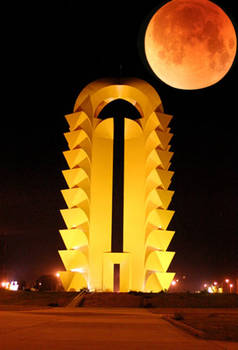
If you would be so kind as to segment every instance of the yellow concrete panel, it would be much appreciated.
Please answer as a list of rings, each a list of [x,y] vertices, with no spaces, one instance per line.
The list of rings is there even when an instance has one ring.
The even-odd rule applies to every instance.
[[[89,137],[84,130],[80,129],[75,131],[64,133],[64,135],[66,139],[70,150],[80,148],[84,149],[89,156],[90,159],[91,157],[91,142],[89,138]]]
[[[162,287],[159,282],[157,276],[156,278],[156,273],[152,273],[152,271],[146,279],[146,281],[144,291],[148,293],[152,292],[154,293],[158,293],[162,291],[163,290]]]
[[[61,271],[59,272],[60,276],[60,279],[65,290],[67,291],[69,287],[73,277],[74,273],[70,271]]]
[[[170,286],[173,279],[174,279],[175,273],[171,272],[159,273],[161,272],[155,272],[156,276],[163,290],[166,291],[168,290]]]
[[[166,130],[169,124],[173,117],[173,116],[168,114],[162,113],[157,113],[157,116],[159,120],[161,128],[163,131]]]
[[[84,149],[79,148],[81,149],[71,150],[63,152],[63,154],[68,164],[70,169],[77,168],[82,168],[87,174],[90,178],[90,168],[91,168],[89,156],[87,154]]]
[[[87,194],[83,189],[79,188],[74,188],[72,189],[61,190],[61,192],[68,207],[69,208],[74,208],[79,207],[83,209],[82,206],[80,206],[81,203],[86,202],[86,207],[88,212],[89,206],[89,199]]]
[[[89,222],[88,218],[85,212],[80,208],[74,208],[72,209],[64,209],[60,210],[62,216],[68,229],[78,228],[82,225]]]
[[[157,149],[156,151],[160,160],[159,168],[167,170],[170,164],[171,163],[169,163],[173,155],[173,152],[165,151],[164,151]]]
[[[174,231],[160,230],[152,230],[149,234],[146,241],[146,246],[148,247],[152,247],[152,248],[164,251],[166,251],[173,237],[175,232]]]
[[[148,270],[162,272],[166,272],[175,254],[174,252],[162,251],[161,251],[156,250],[149,253],[145,263],[145,269]]]
[[[93,116],[94,112],[91,98],[90,96],[87,96],[79,107],[78,110],[78,111],[82,110],[83,111],[88,115],[91,122],[93,122]],[[76,111],[75,109],[74,111]]]
[[[108,138],[98,137],[96,131],[93,136],[92,159],[91,184],[90,209],[90,238],[89,251],[90,261],[89,282],[92,289],[99,290],[103,290],[103,282],[102,278],[103,274],[103,253],[111,250],[111,233],[112,211],[112,190],[113,154],[113,140]]]
[[[70,132],[71,131],[73,131],[79,129],[79,128],[84,130],[91,139],[92,133],[92,126],[90,121],[89,118],[85,112],[81,111],[79,112],[78,112],[66,115],[65,117],[69,125]]]
[[[79,187],[82,188],[87,194],[89,198],[90,192],[90,186],[89,177],[85,171],[81,168],[77,168],[73,169],[70,169],[62,171],[64,177],[69,188],[75,188]]]
[[[167,190],[171,182],[172,176],[173,178],[174,173],[175,172],[161,169],[156,169],[157,174],[160,179],[162,186],[163,189],[166,190]]]
[[[171,201],[174,194],[174,191],[158,189],[156,189],[156,191],[161,202],[160,207],[160,208],[165,209],[167,209]]]
[[[75,272],[72,274],[74,274],[70,284],[68,288],[68,291],[79,291],[84,288],[88,288],[88,283],[85,277],[86,277],[86,274],[83,274],[79,272]]]
[[[87,271],[88,267],[88,260],[85,254],[80,251],[81,250],[60,250],[58,251],[59,253],[66,270],[68,271],[77,272],[80,270],[81,272],[86,271]]]
[[[148,156],[146,160],[146,164],[145,168],[146,176],[148,176],[152,170],[156,169],[158,167],[162,165],[161,161],[158,156],[158,152],[157,154],[156,149],[153,149],[149,155]]]
[[[165,209],[167,209],[172,199],[174,192],[174,191],[165,190],[159,189],[155,189],[155,188],[147,195],[146,202],[146,215],[148,215],[150,211],[156,208]]]
[[[165,170],[168,170],[170,164],[169,162],[173,155],[173,152],[166,151],[160,150],[158,148],[153,150],[152,151],[148,156],[146,160],[146,175],[148,176],[152,170],[157,168]]]
[[[159,148],[161,148],[163,150],[168,150],[169,143],[171,140],[173,136],[173,134],[172,133],[164,132],[157,130],[155,131],[157,135],[160,142],[159,144]]]
[[[146,220],[146,224],[150,223],[150,224],[155,226],[159,228],[160,229],[166,230],[174,214],[174,211],[170,210],[158,209],[153,209],[155,210],[151,211]]]
[[[160,264],[162,268],[162,272],[166,272],[169,266],[172,261],[173,257],[174,259],[175,252],[167,251],[156,251],[158,258],[159,258]]]
[[[133,272],[131,284],[131,290],[141,290],[143,287],[144,277],[143,279],[144,263],[142,258],[140,257],[144,255],[145,230],[144,226],[145,214],[144,184],[145,180],[144,169],[144,141],[143,134],[135,132],[134,137],[125,140],[124,175],[124,213],[123,224],[124,230],[123,245],[124,251],[132,253],[131,263]],[[137,123],[134,120],[133,123]]]
[[[160,123],[156,112],[153,112],[147,119],[144,126],[144,134],[146,138],[150,135],[151,132],[155,130],[155,129],[160,127]]]
[[[150,274],[146,280],[145,288],[145,292],[152,292],[157,293],[163,290],[163,291],[167,291],[175,275],[175,273],[165,273],[155,272]]]
[[[155,188],[163,189],[166,190],[168,189],[170,184],[171,184],[171,180],[174,173],[174,172],[166,170],[164,170],[156,168],[157,169],[153,169],[149,174],[146,179],[146,185],[145,192],[146,196]]]
[[[107,291],[113,291],[114,279],[114,264],[120,264],[120,275],[119,279],[120,283],[120,292],[128,292],[131,288],[131,257],[130,253],[115,253],[107,252],[109,253],[104,253],[103,258],[103,289]]]
[[[142,135],[142,129],[140,125],[136,121],[129,119],[125,118],[125,140],[127,140],[135,138],[140,138]]]
[[[100,121],[100,123],[96,126],[95,131],[95,136],[99,137],[100,138],[111,139],[112,141],[113,137],[113,133],[114,127],[113,118],[107,118],[107,119]]]
[[[149,135],[146,141],[145,148],[146,151],[146,155],[149,155],[152,150],[158,148],[158,149],[167,151],[171,148],[170,147],[169,143],[173,135],[173,134],[165,132],[162,132],[157,130],[153,130]]]
[[[60,233],[65,245],[68,250],[73,249],[78,249],[83,246],[87,246],[88,245],[88,241],[87,234],[83,231],[79,229],[68,229],[70,230],[64,229],[66,230],[60,230]]]
[[[159,143],[160,143],[156,133],[155,130],[152,130],[149,135],[146,139],[145,146],[145,153],[147,157],[152,151],[152,150],[156,149],[159,145]]]
[[[153,112],[148,118],[145,123],[144,129],[145,137],[147,137],[151,132],[153,130],[157,129],[157,128],[162,131],[167,131],[167,128],[172,118],[172,116],[167,114],[155,112]]]

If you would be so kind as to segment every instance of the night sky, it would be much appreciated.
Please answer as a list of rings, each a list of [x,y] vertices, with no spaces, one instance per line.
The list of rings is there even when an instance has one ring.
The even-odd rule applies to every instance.
[[[178,277],[185,275],[187,286],[197,289],[204,280],[238,276],[238,159],[237,98],[238,68],[237,59],[223,80],[211,87],[195,91],[178,90],[166,85],[149,71],[140,54],[143,28],[151,11],[161,6],[165,2],[153,1],[135,2],[133,7],[130,1],[108,2],[57,1],[45,4],[40,2],[29,5],[10,5],[1,11],[4,22],[2,47],[1,82],[3,91],[1,117],[0,228],[0,275],[4,270],[9,278],[33,280],[44,274],[49,274],[64,269],[56,250],[65,248],[58,230],[66,227],[58,209],[67,208],[59,190],[67,188],[61,171],[68,168],[61,151],[68,149],[63,134],[69,130],[64,115],[72,112],[75,99],[84,86],[98,78],[126,76],[141,78],[149,82],[159,93],[166,113],[174,115],[171,125],[174,136],[172,143],[173,158],[171,170],[175,171],[171,189],[176,191],[170,209],[177,211],[168,229],[177,231],[168,249],[177,252],[169,270],[177,272]],[[234,1],[220,0],[216,4],[222,7],[232,20],[237,32],[238,19]]]

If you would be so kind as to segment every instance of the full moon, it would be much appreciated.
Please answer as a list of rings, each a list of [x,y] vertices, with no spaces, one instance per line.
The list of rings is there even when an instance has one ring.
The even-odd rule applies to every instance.
[[[145,34],[145,54],[150,67],[157,77],[167,84],[175,88],[189,90],[205,88],[214,84],[221,80],[227,73],[231,67],[236,54],[237,42],[235,30],[231,21],[222,9],[210,1],[206,0],[172,0],[160,8],[152,17],[147,27]]]

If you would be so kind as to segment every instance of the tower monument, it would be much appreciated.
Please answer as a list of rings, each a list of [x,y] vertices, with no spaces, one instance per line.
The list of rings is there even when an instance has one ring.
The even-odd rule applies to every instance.
[[[99,291],[117,291],[125,292],[132,291],[157,292],[168,289],[175,274],[167,271],[175,253],[167,250],[175,231],[166,230],[175,212],[168,209],[174,192],[169,189],[173,173],[170,169],[172,154],[169,145],[172,135],[168,126],[173,116],[164,113],[162,103],[156,90],[145,81],[134,78],[127,79],[102,79],[91,83],[83,89],[76,100],[73,113],[65,116],[69,126],[69,132],[64,134],[70,148],[63,153],[69,167],[63,174],[68,186],[62,193],[68,208],[60,210],[67,228],[60,230],[66,249],[59,252],[66,270],[59,273],[65,290],[79,290],[85,287]],[[117,119],[112,117],[102,120],[97,117],[105,106],[118,99],[122,99],[132,104],[140,114],[140,118],[132,121],[127,115]],[[119,142],[116,131],[119,127],[123,130],[121,146],[124,157],[116,159],[115,144]],[[123,182],[116,172],[115,163],[123,159],[121,167],[123,174]],[[122,192],[121,197],[114,197],[117,188]],[[121,215],[115,215],[116,211],[121,211]]]

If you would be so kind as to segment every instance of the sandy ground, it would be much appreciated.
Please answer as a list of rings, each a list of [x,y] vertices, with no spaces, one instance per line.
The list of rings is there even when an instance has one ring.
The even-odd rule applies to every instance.
[[[0,311],[0,350],[81,350],[108,349],[117,350],[121,349],[140,350],[150,349],[173,350],[202,350],[206,349],[213,350],[238,350],[238,343],[209,341],[197,338],[174,326],[162,318],[158,308],[155,313],[148,309],[116,308],[107,309],[101,308],[41,308],[30,310]]]

